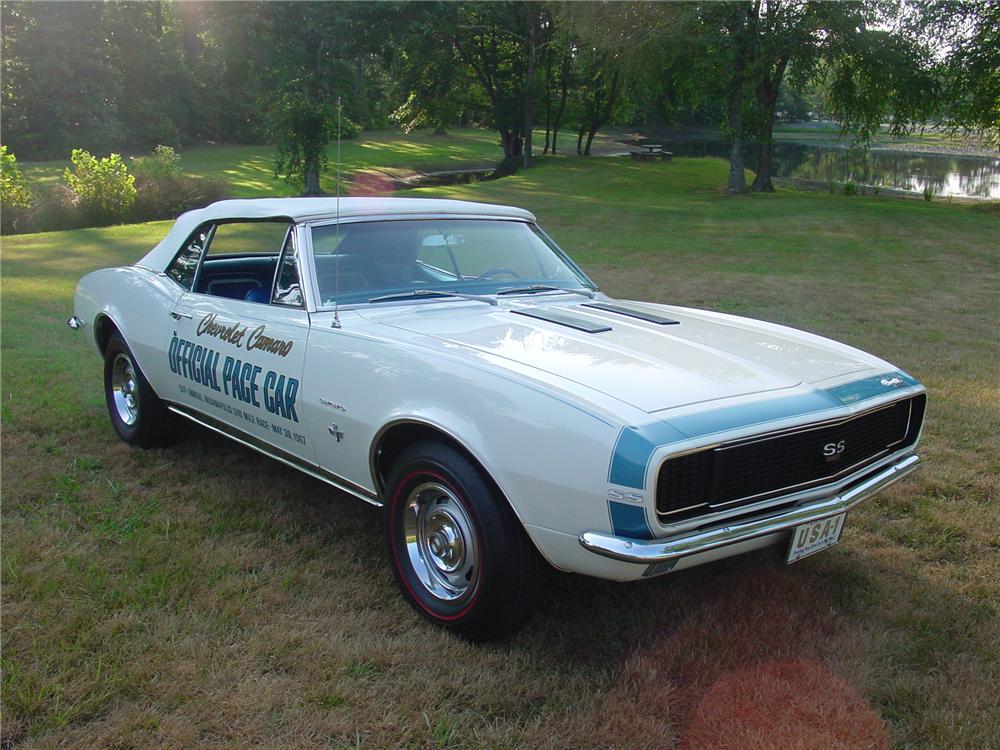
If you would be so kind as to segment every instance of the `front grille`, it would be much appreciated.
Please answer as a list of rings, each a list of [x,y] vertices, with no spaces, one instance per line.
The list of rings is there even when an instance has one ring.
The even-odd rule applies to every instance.
[[[923,416],[926,397],[922,394],[848,419],[702,450],[669,459],[661,466],[657,483],[657,511],[664,522],[671,523],[711,512],[737,507],[795,490],[830,482],[885,455],[915,442]]]

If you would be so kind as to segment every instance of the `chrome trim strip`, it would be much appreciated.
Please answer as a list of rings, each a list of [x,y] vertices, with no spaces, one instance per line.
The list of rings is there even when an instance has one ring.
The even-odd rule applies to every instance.
[[[311,467],[290,456],[286,458],[276,451],[255,443],[257,438],[234,428],[212,424],[207,416],[196,416],[185,409],[173,404],[168,404],[168,409],[172,412],[184,417],[212,431],[231,439],[244,446],[257,451],[281,463],[293,468],[377,507],[384,506],[375,494],[350,482],[343,478],[321,469]]]
[[[705,530],[698,530],[666,539],[638,540],[596,532],[584,532],[579,537],[579,544],[596,554],[616,560],[647,565],[671,561],[780,532],[790,530],[799,525],[825,519],[849,511],[868,498],[916,470],[921,463],[917,454],[909,454],[890,466],[866,478],[831,498],[762,518],[757,518]]]
[[[712,510],[724,511],[727,507],[748,502],[760,498],[775,498],[799,489],[836,481],[867,465],[875,463],[891,454],[893,448],[905,440],[911,426],[914,396],[910,396],[906,399],[899,399],[863,412],[846,417],[787,429],[723,443],[696,448],[672,454],[661,461],[656,474],[658,486],[660,473],[668,461],[696,453],[711,451],[724,451],[785,436],[804,433],[835,426],[871,415],[883,410],[895,407],[904,400],[908,401],[908,411],[907,424],[903,437],[887,446],[881,451],[858,461],[851,465],[843,468],[833,474],[743,497],[715,504],[706,502],[670,511],[661,511],[656,507],[655,512],[658,519],[669,521],[667,517],[701,505],[706,505]],[[658,497],[654,497],[655,504]]]

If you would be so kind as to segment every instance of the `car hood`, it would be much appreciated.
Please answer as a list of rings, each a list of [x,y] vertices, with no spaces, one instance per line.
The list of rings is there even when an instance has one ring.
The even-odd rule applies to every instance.
[[[728,315],[646,303],[620,303],[635,311],[670,317],[678,323],[662,325],[561,300],[557,303],[505,303],[497,307],[455,302],[413,306],[377,315],[380,322],[397,330],[428,337],[535,368],[602,393],[649,413],[719,399],[784,390],[876,368],[886,363],[844,345],[792,329]],[[520,313],[556,312],[589,324],[606,326],[611,329],[592,334],[558,323],[536,319]]]

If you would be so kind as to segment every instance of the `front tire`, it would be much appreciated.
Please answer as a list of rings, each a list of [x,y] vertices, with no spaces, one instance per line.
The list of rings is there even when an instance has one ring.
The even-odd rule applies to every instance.
[[[168,443],[173,436],[172,421],[164,403],[155,393],[139,367],[131,351],[120,334],[116,333],[110,337],[105,353],[104,384],[107,407],[112,425],[120,438],[128,443],[146,448]]]
[[[457,450],[441,443],[427,442],[409,447],[395,463],[389,475],[385,527],[393,572],[403,596],[424,618],[469,640],[479,642],[500,639],[521,627],[536,611],[546,567],[502,495],[482,472]]]

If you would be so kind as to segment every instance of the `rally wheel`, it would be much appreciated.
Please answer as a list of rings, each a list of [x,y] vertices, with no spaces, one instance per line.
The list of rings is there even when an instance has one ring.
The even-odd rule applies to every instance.
[[[120,438],[128,443],[146,448],[164,444],[170,440],[173,434],[172,421],[164,403],[155,393],[136,362],[134,356],[122,337],[116,333],[110,338],[105,351],[104,381],[107,406],[112,425]]]
[[[403,595],[423,617],[469,640],[480,642],[500,639],[521,627],[535,613],[546,566],[500,492],[482,471],[457,450],[443,443],[425,442],[410,447],[395,462],[389,476],[385,517],[385,528],[393,572]]]

